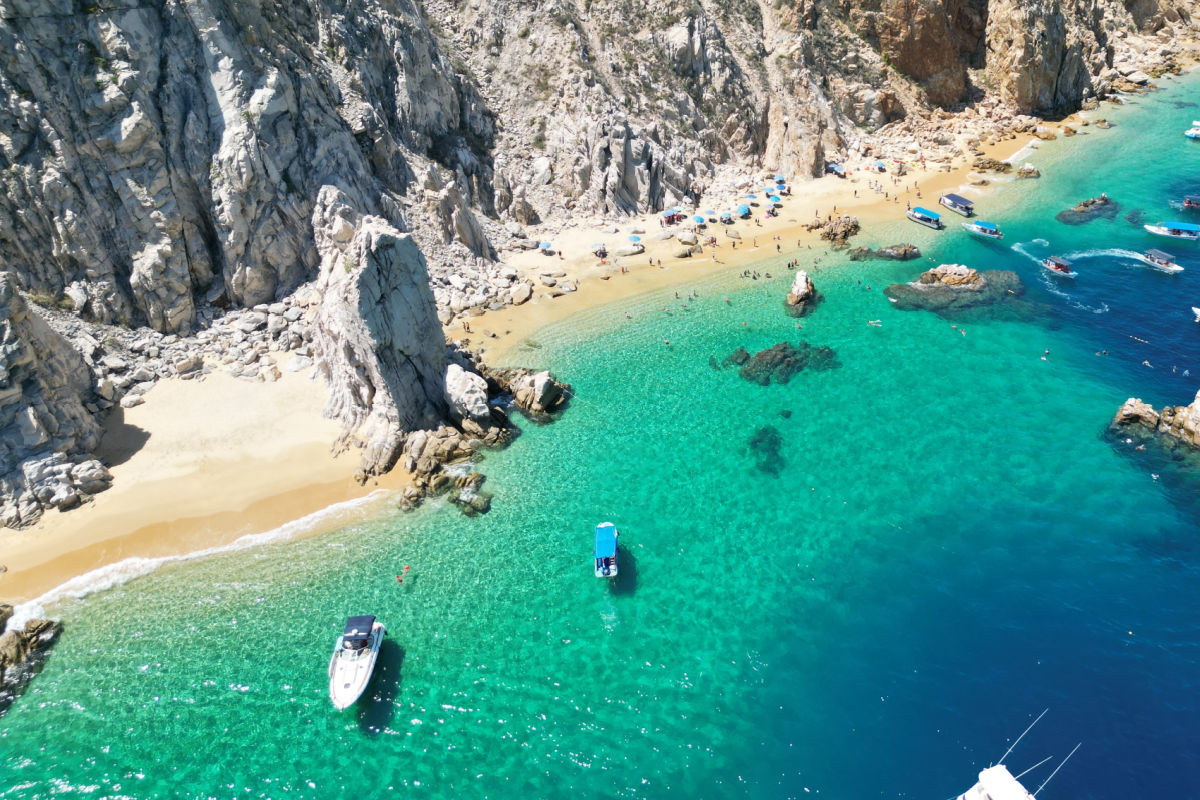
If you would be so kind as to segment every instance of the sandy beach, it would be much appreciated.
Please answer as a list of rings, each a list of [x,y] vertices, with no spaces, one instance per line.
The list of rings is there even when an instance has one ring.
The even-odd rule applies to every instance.
[[[901,219],[909,203],[949,212],[937,205],[939,194],[971,187],[972,197],[989,186],[970,186],[976,176],[967,161],[948,170],[908,162],[906,173],[893,185],[894,174],[865,171],[876,159],[866,158],[848,162],[846,179],[830,175],[793,185],[791,195],[783,197],[777,218],[763,217],[762,191],[758,191],[760,204],[751,209],[759,219],[737,220],[731,227],[741,238],[727,238],[721,226],[711,226],[700,236],[716,235],[718,244],[686,259],[672,255],[680,246],[676,240],[656,241],[661,230],[658,214],[641,215],[619,224],[620,234],[606,234],[584,219],[554,235],[539,234],[552,243],[553,257],[534,250],[509,255],[505,260],[536,287],[529,302],[468,319],[469,330],[458,320],[446,326],[447,336],[482,354],[487,361],[503,365],[517,358],[517,348],[542,327],[562,321],[579,312],[726,272],[735,273],[766,259],[776,260],[782,272],[787,261],[798,258],[802,269],[814,256],[829,252],[829,243],[804,227],[829,215],[856,216],[865,232],[874,223]],[[647,252],[636,256],[609,258],[604,264],[593,255],[593,243],[605,243],[611,253],[627,244],[632,230],[644,230],[639,239]],[[986,157],[1007,160],[1037,138],[1022,135],[980,148]],[[561,270],[578,290],[553,297],[554,288],[542,285],[541,274]],[[703,199],[701,209],[728,210],[730,203]],[[691,229],[690,223],[666,228],[673,233]],[[883,185],[879,192],[869,188],[872,181]],[[996,175],[983,176],[992,182]]]
[[[272,383],[245,382],[218,370],[201,381],[164,380],[147,394],[144,405],[111,414],[99,457],[111,466],[113,487],[79,509],[48,514],[30,530],[0,530],[0,561],[8,570],[0,576],[0,597],[11,604],[33,600],[70,579],[129,558],[179,555],[232,542],[245,534],[265,532],[339,502],[403,487],[407,476],[398,470],[377,483],[360,486],[352,479],[359,457],[352,451],[333,459],[329,449],[339,430],[336,423],[321,417],[327,389],[304,373],[291,373]],[[457,320],[446,327],[446,337],[463,342],[497,364],[510,357],[514,348],[540,328],[589,309],[774,258],[781,262],[800,257],[801,265],[828,245],[803,226],[832,213],[855,215],[863,226],[903,216],[906,203],[936,208],[938,194],[970,183],[968,165],[942,172],[913,165],[894,185],[891,174],[858,171],[875,159],[847,163],[848,178],[827,177],[794,185],[777,218],[737,221],[738,247],[717,228],[718,246],[688,259],[673,258],[676,241],[654,241],[660,229],[657,213],[620,222],[620,234],[603,234],[583,219],[550,237],[562,258],[529,251],[505,259],[537,287],[530,302],[469,319],[470,332]],[[591,252],[592,243],[604,241],[612,251],[626,243],[629,230],[642,228],[646,254],[600,263]],[[546,270],[561,270],[578,285],[577,291],[553,298],[538,277]],[[1006,160],[1031,140],[1023,135],[984,148],[985,155]],[[365,518],[391,502],[392,493],[387,491],[353,511]],[[349,523],[345,516],[307,528],[307,535]],[[889,195],[868,188],[876,180]]]

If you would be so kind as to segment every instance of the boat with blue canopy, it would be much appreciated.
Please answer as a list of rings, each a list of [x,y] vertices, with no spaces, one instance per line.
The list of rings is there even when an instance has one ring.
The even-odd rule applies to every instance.
[[[1200,225],[1183,222],[1161,222],[1157,225],[1147,224],[1143,226],[1149,233],[1161,236],[1195,242],[1200,240]]]
[[[939,214],[922,207],[915,207],[906,211],[906,215],[910,220],[934,229],[940,230],[944,227]]]
[[[1200,121],[1194,120],[1191,128],[1184,132],[1185,136],[1190,139],[1200,139]]]
[[[619,534],[614,524],[610,522],[604,522],[596,526],[594,550],[595,572],[596,577],[605,578],[617,577],[618,573],[618,540]]]
[[[973,203],[967,199],[959,195],[951,193],[944,193],[939,198],[939,203],[948,208],[964,216],[970,217],[973,213]]]
[[[987,221],[979,220],[980,221],[966,222],[961,224],[962,228],[971,234],[984,239],[989,240],[997,241],[1003,238],[1003,234],[995,224]]]

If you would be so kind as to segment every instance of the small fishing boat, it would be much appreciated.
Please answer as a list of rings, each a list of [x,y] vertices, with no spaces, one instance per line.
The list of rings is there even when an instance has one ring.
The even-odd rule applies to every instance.
[[[1042,260],[1041,264],[1045,269],[1053,274],[1074,279],[1078,274],[1073,270],[1072,264],[1068,261],[1060,257],[1055,256],[1051,256]]]
[[[1191,309],[1195,316],[1195,321],[1200,323],[1200,307],[1192,307]]]
[[[970,217],[973,213],[973,203],[967,199],[952,193],[944,193],[939,198],[939,203],[948,208],[964,216]]]
[[[1200,225],[1182,222],[1161,222],[1157,225],[1144,224],[1145,230],[1152,234],[1172,238],[1195,242],[1200,240]]]
[[[610,522],[605,522],[596,526],[595,531],[594,557],[595,563],[595,576],[602,578],[610,578],[618,576],[618,540],[619,534],[614,524]]]
[[[915,207],[905,212],[906,216],[913,221],[923,225],[940,231],[943,227],[940,217],[937,213],[921,207]]]
[[[1003,238],[1003,234],[994,223],[980,220],[981,221],[967,222],[962,223],[962,228],[971,234],[984,239],[997,241]]]
[[[1176,263],[1172,255],[1163,251],[1155,249],[1150,249],[1139,255],[1138,258],[1148,265],[1163,271],[1175,273],[1183,271],[1183,267]]]
[[[336,709],[343,710],[358,700],[369,682],[374,669],[381,644],[386,632],[385,626],[370,615],[348,617],[342,636],[338,638],[329,665],[329,689],[331,701]]]
[[[1193,127],[1184,132],[1185,136],[1190,139],[1200,139],[1200,121],[1196,121],[1194,120],[1192,124]]]

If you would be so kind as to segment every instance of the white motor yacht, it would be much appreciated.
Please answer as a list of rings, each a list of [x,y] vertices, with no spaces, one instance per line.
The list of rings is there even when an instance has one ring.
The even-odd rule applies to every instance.
[[[343,710],[358,700],[369,682],[375,666],[382,641],[386,633],[385,626],[370,615],[348,617],[342,636],[338,638],[329,665],[329,689],[331,701],[336,709]]]

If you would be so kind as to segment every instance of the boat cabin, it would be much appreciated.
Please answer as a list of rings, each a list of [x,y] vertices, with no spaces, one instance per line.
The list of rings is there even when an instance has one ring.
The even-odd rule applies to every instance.
[[[357,650],[367,647],[377,617],[371,615],[349,616],[345,626],[342,638],[344,650]]]
[[[965,225],[971,224],[974,231],[985,236],[999,237],[1001,234],[997,226],[993,223],[986,221],[977,221],[973,223],[962,223]]]
[[[1162,226],[1168,231],[1169,235],[1176,236],[1182,238],[1195,238],[1200,237],[1200,225],[1190,223],[1178,222],[1164,222]]]
[[[1170,254],[1160,250],[1154,249],[1145,251],[1145,256],[1151,261],[1161,265],[1169,264],[1173,262],[1173,258]]]
[[[1063,258],[1056,256],[1049,256],[1042,263],[1048,268],[1060,272],[1068,273],[1072,271],[1072,264]]]
[[[942,225],[939,214],[928,209],[917,206],[906,212],[907,216],[914,221],[932,228],[940,229]]]
[[[1034,800],[1033,796],[1026,789],[1008,770],[1005,765],[996,765],[980,771],[978,783],[964,794],[960,796],[959,800]]]
[[[618,532],[613,523],[605,522],[596,526],[594,551],[595,567],[595,573],[597,577],[612,577],[617,575],[618,566],[617,561]]]
[[[973,212],[973,203],[964,197],[951,193],[947,193],[940,196],[939,201],[941,204],[963,215],[970,216]]]

